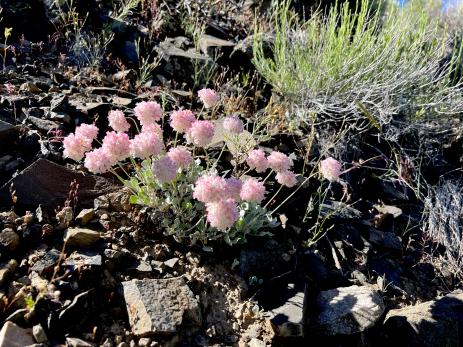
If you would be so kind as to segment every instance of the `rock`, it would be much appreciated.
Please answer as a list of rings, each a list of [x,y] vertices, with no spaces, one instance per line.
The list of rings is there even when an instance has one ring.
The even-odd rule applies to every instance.
[[[131,98],[137,97],[137,95],[124,90],[115,88],[107,87],[88,87],[87,86],[86,91],[88,94],[107,95],[117,94],[118,96]]]
[[[369,234],[369,240],[372,244],[390,251],[394,251],[401,252],[402,250],[402,240],[392,232],[385,232],[372,228],[371,227]]]
[[[241,252],[239,261],[240,273],[243,278],[247,280],[252,276],[255,276],[260,279],[270,278],[276,273],[284,273],[290,270],[291,265],[289,262],[285,261],[283,257],[284,251],[280,245],[274,240],[268,240],[263,246],[257,247],[246,247]]]
[[[36,324],[38,325],[33,326],[32,332],[36,342],[40,343],[44,343],[49,340],[48,339],[44,329],[43,328],[40,324]]]
[[[381,337],[381,342],[377,344],[383,346],[432,347],[438,347],[461,346],[463,339],[463,290],[459,289],[454,291],[439,299],[425,302],[417,305],[391,310],[386,316],[382,329],[385,333]]]
[[[213,51],[214,48],[231,47],[235,46],[235,43],[225,40],[209,35],[206,34],[202,34],[199,39],[199,46],[201,50],[205,55],[212,56],[214,52]]]
[[[128,281],[122,283],[124,296],[128,312],[130,325],[134,334],[140,336],[146,336],[151,334],[166,333],[176,333],[181,325],[186,325],[197,326],[201,324],[201,313],[198,302],[182,278],[172,278],[170,279],[149,279]]]
[[[0,207],[10,208],[12,204],[10,190],[11,183],[13,184],[18,198],[16,206],[28,210],[35,210],[40,203],[45,210],[53,211],[58,205],[63,206],[68,196],[70,188],[70,184],[75,180],[79,186],[77,194],[80,206],[89,207],[93,205],[93,199],[102,194],[113,191],[115,188],[109,181],[99,176],[85,175],[68,169],[45,159],[39,159],[28,167],[7,183],[0,190]]]
[[[253,338],[249,341],[248,346],[251,347],[266,347],[266,343],[263,341],[256,338]]]
[[[175,257],[177,258],[172,258],[164,262],[164,266],[165,265],[170,268],[174,268],[178,262],[179,260],[179,258]]]
[[[54,121],[43,119],[37,117],[31,116],[27,116],[27,121],[29,122],[39,129],[47,133],[52,131],[55,130],[60,129],[60,125]]]
[[[67,337],[66,340],[67,346],[72,347],[95,347],[95,345],[91,343],[85,341],[81,339],[73,337]]]
[[[80,247],[88,247],[92,245],[98,241],[100,237],[100,233],[96,231],[90,229],[82,228],[68,228],[65,233],[64,240],[66,243],[68,245]]]
[[[207,61],[211,59],[208,56],[200,54],[194,49],[185,49],[189,44],[189,40],[184,37],[177,37],[173,38],[167,38],[154,48],[158,53],[161,56],[167,61],[170,57],[180,57],[190,59],[199,60],[203,60]]]
[[[11,275],[13,274],[17,266],[17,261],[13,259],[12,259],[6,264],[2,264],[0,267],[0,286],[3,286]]]
[[[95,213],[94,209],[83,209],[76,217],[76,222],[80,224],[81,225],[86,225],[89,221],[93,219],[95,215]]]
[[[22,328],[15,324],[11,322],[7,321],[3,326],[0,332],[0,347],[23,347],[35,344],[30,331]]]
[[[382,297],[377,292],[366,286],[355,286],[343,287],[320,292],[316,304],[319,314],[310,322],[312,331],[318,334],[327,335],[349,335],[361,332],[373,326],[383,313],[385,309]]]
[[[20,242],[20,239],[17,233],[10,228],[4,228],[0,234],[0,244],[7,248],[7,249],[11,251],[15,251],[19,246]]]
[[[60,312],[59,316],[60,328],[67,332],[76,330],[79,331],[79,326],[83,324],[92,317],[92,312],[93,314],[95,304],[94,303],[95,299],[93,289],[79,294],[75,296],[72,302]]]
[[[88,252],[78,252],[76,251],[66,258],[64,265],[73,267],[90,266],[101,266],[102,264],[102,256],[96,252],[86,251]]]
[[[132,206],[130,203],[130,193],[128,190],[124,189],[123,190],[116,192],[108,194],[108,198],[111,210],[117,212],[127,212],[131,210]]]
[[[271,317],[270,321],[276,334],[281,337],[302,337],[304,334],[304,321],[303,317],[304,303],[304,291],[299,290],[292,284],[288,284],[288,294],[291,295],[284,304],[270,311]]]
[[[50,103],[50,112],[56,112],[60,113],[61,112],[65,112],[69,111],[70,106],[68,96],[64,95],[57,95],[52,98],[52,99]]]
[[[19,89],[20,91],[24,91],[36,94],[40,93],[43,91],[37,85],[31,82],[26,82],[22,84],[21,85]]]
[[[16,127],[12,125],[11,124],[0,120],[0,143],[4,146],[10,146],[12,141],[13,140],[17,137],[18,133]]]
[[[43,275],[47,273],[52,271],[54,267],[57,263],[60,258],[61,254],[62,253],[55,249],[51,249],[36,261],[32,267],[31,270],[37,272],[39,275]]]

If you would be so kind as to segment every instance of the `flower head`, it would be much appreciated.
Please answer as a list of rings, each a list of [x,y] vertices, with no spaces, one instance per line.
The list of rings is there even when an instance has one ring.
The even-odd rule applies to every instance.
[[[130,125],[127,120],[124,114],[121,110],[110,110],[108,114],[108,119],[110,127],[114,130],[120,132],[126,132],[130,129]]]
[[[205,88],[198,91],[198,95],[201,100],[206,108],[212,108],[212,107],[216,106],[219,101],[219,97],[216,92],[212,89]]]
[[[294,172],[287,170],[289,171],[284,171],[277,173],[276,178],[277,182],[282,185],[286,186],[290,188],[296,185],[297,181],[296,176],[294,173]]]
[[[335,159],[331,157],[330,157],[326,159],[325,159],[320,162],[320,172],[324,178],[330,181],[337,181],[342,173],[341,171],[342,167],[341,163]]]
[[[208,145],[212,140],[214,135],[215,127],[214,122],[203,120],[199,120],[201,121],[196,121],[192,124],[187,133],[187,137],[189,141],[190,141],[195,145],[199,147],[204,147]]]
[[[249,152],[246,161],[250,168],[255,170],[259,173],[263,172],[267,170],[269,166],[269,164],[264,151],[261,149],[256,149]]]
[[[151,101],[146,102],[144,101],[139,103],[138,102],[134,110],[135,115],[140,122],[142,126],[151,124],[161,119],[162,115],[162,108],[157,102]]]
[[[192,111],[188,110],[178,110],[173,112],[172,113],[170,119],[170,124],[172,128],[176,131],[180,133],[184,133],[188,131],[188,130],[196,119]]]
[[[239,211],[235,200],[231,199],[227,199],[212,203],[206,203],[207,219],[212,227],[214,227],[221,231],[225,231],[226,229],[232,227],[239,218]]]
[[[107,133],[103,140],[102,146],[106,151],[106,153],[112,157],[114,163],[121,161],[125,159],[129,156],[130,152],[130,148],[131,142],[127,134],[122,132],[116,132],[112,131]]]
[[[248,178],[243,184],[240,195],[241,199],[245,201],[261,203],[264,198],[266,193],[265,185],[260,181],[254,178]]]
[[[164,145],[158,134],[154,132],[150,131],[143,131],[138,134],[131,140],[130,147],[130,152],[132,156],[136,158],[145,159],[152,155],[158,155],[163,151]]]
[[[226,180],[220,176],[214,175],[209,175],[198,178],[195,184],[193,191],[193,197],[199,201],[204,202],[202,203],[216,202],[220,201],[229,196],[228,191],[229,187]]]
[[[240,198],[240,194],[242,187],[242,182],[239,178],[231,177],[226,179],[227,187],[227,196],[235,200],[239,200]]]
[[[193,160],[192,155],[190,151],[184,147],[177,147],[175,148],[171,148],[167,154],[167,155],[178,168],[185,168],[189,166]]]
[[[177,173],[177,168],[175,164],[168,156],[165,156],[160,159],[154,161],[152,167],[154,173],[157,178],[161,183],[165,183],[173,181],[176,177]]]
[[[146,133],[147,132],[156,134],[158,137],[162,139],[163,133],[161,126],[157,123],[150,123],[152,124],[143,125],[141,131]]]
[[[113,159],[110,153],[107,152],[106,148],[101,147],[92,151],[87,153],[84,162],[84,166],[91,172],[96,174],[101,173],[105,173],[110,169],[113,164]]]
[[[286,155],[278,151],[274,151],[267,157],[268,163],[270,168],[277,172],[279,172],[288,171],[293,164],[291,159]]]
[[[84,154],[92,148],[92,140],[86,137],[73,134],[71,134],[63,139],[63,146],[64,148],[63,155],[76,161],[80,161],[84,156]]]
[[[233,134],[238,134],[244,131],[244,125],[240,118],[236,116],[228,116],[224,118],[223,123],[223,129]]]
[[[97,127],[95,125],[91,124],[82,124],[76,128],[75,132],[76,136],[86,138],[92,141],[97,137],[99,131]]]

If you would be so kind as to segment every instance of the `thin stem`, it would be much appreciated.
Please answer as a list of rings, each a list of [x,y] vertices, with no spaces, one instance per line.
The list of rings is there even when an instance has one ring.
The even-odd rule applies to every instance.
[[[275,193],[267,202],[264,207],[265,210],[269,204],[270,204],[272,200],[273,201],[282,189],[283,188],[283,184],[282,186],[281,184],[279,188]]]
[[[271,175],[274,171],[272,169],[267,176],[265,178],[263,182],[264,183],[269,179]]]
[[[213,166],[211,167],[215,168],[217,166],[220,159],[223,153],[226,146],[226,143],[223,144],[225,145],[223,145],[218,157],[217,158]]]
[[[290,199],[294,196],[295,193],[301,189],[308,180],[312,178],[315,174],[314,172],[313,174],[309,175],[288,197],[273,210],[271,212],[272,215],[280,208]]]

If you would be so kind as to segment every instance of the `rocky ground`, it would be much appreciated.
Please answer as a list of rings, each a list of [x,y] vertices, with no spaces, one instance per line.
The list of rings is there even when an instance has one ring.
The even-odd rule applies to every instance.
[[[147,35],[149,20],[135,17],[113,23],[112,30],[117,34],[110,51],[126,67],[117,70],[114,60],[107,59],[99,69],[79,66],[79,55],[60,55],[64,39],[45,41],[57,32],[56,11],[49,1],[1,1],[0,5],[4,8],[2,26],[15,28],[4,69],[0,73],[0,202],[0,311],[3,323],[0,333],[0,346],[262,346],[459,346],[463,344],[463,295],[458,279],[444,267],[438,269],[427,254],[420,230],[423,206],[406,184],[378,179],[371,171],[360,169],[348,173],[349,192],[357,203],[333,215],[337,204],[342,204],[343,186],[335,187],[334,200],[321,211],[330,215],[332,227],[326,237],[310,248],[303,244],[305,226],[295,215],[303,213],[297,205],[305,201],[312,188],[307,186],[281,217],[282,225],[272,238],[253,238],[246,245],[233,248],[219,244],[209,253],[198,245],[182,245],[163,235],[158,226],[159,214],[151,209],[130,204],[128,194],[110,175],[94,176],[62,157],[62,137],[74,130],[76,124],[95,121],[102,128],[108,127],[104,116],[113,107],[128,109],[153,93],[166,98],[169,108],[179,100],[191,100],[193,61],[212,59],[216,51],[222,53],[217,62],[225,82],[239,69],[252,73],[250,21],[254,10],[265,11],[266,7],[252,1],[209,2],[205,1],[167,1],[168,7],[162,7],[170,20],[160,21],[152,44],[162,58],[146,82],[137,88],[135,38]],[[459,167],[458,157],[459,132],[455,131],[446,138],[440,164],[428,176]],[[207,26],[196,47],[180,24],[178,13],[194,14]],[[98,27],[100,16],[105,16],[105,1],[87,0],[78,5],[81,13],[93,9],[86,25]],[[245,107],[246,111],[263,110],[269,103],[271,91],[260,82],[261,89],[251,96],[256,101]],[[275,147],[292,150],[307,139],[299,133],[276,136]],[[227,81],[227,91],[240,93],[240,88]],[[371,166],[382,167],[379,159]]]

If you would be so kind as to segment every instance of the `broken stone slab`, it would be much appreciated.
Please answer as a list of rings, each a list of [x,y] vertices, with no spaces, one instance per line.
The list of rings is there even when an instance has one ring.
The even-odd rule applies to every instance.
[[[127,308],[130,323],[133,333],[138,336],[148,336],[154,334],[163,334],[176,333],[181,325],[198,326],[201,324],[201,311],[197,300],[182,278],[133,280],[122,283],[123,293]]]
[[[31,269],[31,271],[36,271],[39,275],[43,275],[47,273],[52,271],[54,267],[58,262],[60,258],[61,254],[61,252],[55,249],[51,249],[40,257],[34,264]]]
[[[58,206],[63,206],[68,196],[71,184],[75,179],[79,186],[77,193],[79,204],[83,207],[91,207],[95,198],[100,195],[114,191],[118,188],[110,183],[111,182],[104,178],[99,176],[87,175],[71,170],[45,159],[39,159],[36,161],[7,183],[0,190],[0,207],[9,209],[12,205],[12,201],[10,191],[11,184],[13,184],[17,201],[16,206],[21,209],[30,210],[35,210],[39,204],[48,211],[52,211]]]
[[[202,34],[199,39],[199,46],[202,52],[206,55],[210,56],[214,53],[212,51],[211,53],[211,48],[234,47],[235,43],[230,41],[221,39],[214,36],[209,35],[205,34]]]
[[[39,118],[34,116],[27,116],[27,121],[36,127],[40,130],[41,130],[48,133],[54,130],[60,129],[61,125],[53,121]]]
[[[390,346],[427,347],[456,347],[461,346],[463,339],[463,290],[459,289],[454,291],[439,299],[429,301],[419,304],[398,309],[390,310],[386,316],[382,329],[381,343]]]
[[[313,333],[324,335],[349,335],[361,332],[375,325],[384,312],[385,308],[382,297],[374,290],[368,286],[354,286],[342,287],[320,292],[316,302],[318,314],[310,320],[310,327]]]
[[[67,257],[64,263],[65,266],[75,267],[88,266],[102,266],[102,256],[95,251],[77,252],[77,251],[72,253],[69,257]]]
[[[100,232],[85,228],[68,228],[65,233],[64,240],[67,245],[79,247],[90,247],[100,239]]]
[[[35,344],[35,342],[32,336],[32,331],[24,329],[20,327],[14,323],[7,321],[3,326],[0,332],[0,347],[23,347]]]
[[[288,284],[287,292],[290,296],[285,303],[269,312],[271,316],[270,321],[276,334],[281,337],[304,337],[304,291],[299,288],[296,288],[294,284]]]

